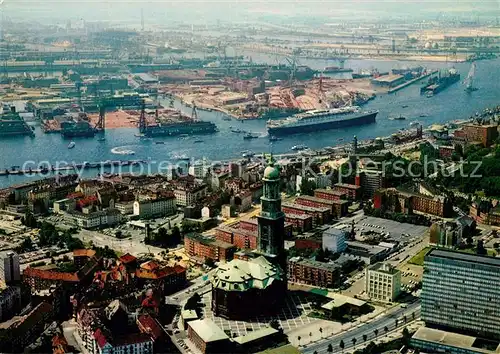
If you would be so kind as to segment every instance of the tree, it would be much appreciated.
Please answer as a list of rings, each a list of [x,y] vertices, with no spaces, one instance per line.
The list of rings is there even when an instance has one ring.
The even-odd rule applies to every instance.
[[[312,332],[309,333],[310,341],[312,340]]]
[[[473,239],[472,236],[469,235],[466,239],[466,242],[469,247],[472,247],[473,243]]]
[[[327,352],[329,353],[333,353],[333,347],[331,343],[329,343],[327,348]]]
[[[410,334],[407,328],[405,328],[407,327],[403,328],[402,333],[403,339],[403,343],[406,345],[408,345],[410,337]]]
[[[405,315],[404,314],[403,319],[404,323],[408,322],[407,321],[407,316]]]
[[[387,334],[389,330],[387,326],[385,326],[384,329],[385,333]]]
[[[354,336],[351,341],[352,341],[353,345],[354,349],[357,341],[357,340]]]
[[[213,259],[207,257],[205,260],[205,265],[210,268],[214,268],[215,267],[215,263]]]
[[[301,194],[306,195],[312,196],[314,195],[314,191],[316,188],[316,182],[315,184],[314,180],[309,180],[308,177],[303,177],[302,180],[300,187],[300,190]]]
[[[323,331],[323,330],[320,326],[319,330],[321,337],[322,339],[323,337],[322,335]]]
[[[395,319],[395,327],[399,326],[398,325],[398,319]]]
[[[298,341],[300,347],[301,336],[298,336],[298,338],[297,336]]]
[[[368,334],[363,334],[363,336],[362,337],[364,342],[366,342],[368,336],[366,335]]]
[[[30,251],[33,249],[33,243],[30,237],[29,236],[24,238],[20,246],[20,251],[21,253],[25,252]]]
[[[341,340],[339,344],[340,349],[341,348],[343,354],[344,347],[345,349],[345,344],[343,340]]]
[[[269,325],[270,327],[275,329],[278,330],[282,330],[280,324],[278,320],[274,319],[272,319],[269,323]]]
[[[377,337],[379,332],[379,331],[380,330],[376,329],[372,332],[374,332],[375,337]]]
[[[478,240],[476,249],[476,253],[479,255],[487,255],[487,251],[484,246],[484,241],[482,240]]]
[[[31,211],[27,210],[24,216],[21,220],[21,221],[23,224],[24,225],[31,228],[36,228],[38,227],[38,223],[36,219]]]

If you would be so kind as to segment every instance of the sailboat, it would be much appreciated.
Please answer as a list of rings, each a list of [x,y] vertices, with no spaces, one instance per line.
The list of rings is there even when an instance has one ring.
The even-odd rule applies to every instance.
[[[476,64],[473,62],[470,69],[468,74],[465,80],[464,81],[465,86],[465,91],[469,93],[478,90],[476,89],[478,88],[474,87],[473,82],[474,77],[476,68]]]

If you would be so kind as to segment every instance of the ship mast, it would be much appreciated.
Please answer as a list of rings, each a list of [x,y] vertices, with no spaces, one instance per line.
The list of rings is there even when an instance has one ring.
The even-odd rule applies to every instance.
[[[474,89],[473,84],[473,80],[475,73],[476,68],[476,64],[474,63],[472,63],[471,67],[467,76],[465,80],[464,79],[464,83],[466,86],[466,90],[472,90]]]

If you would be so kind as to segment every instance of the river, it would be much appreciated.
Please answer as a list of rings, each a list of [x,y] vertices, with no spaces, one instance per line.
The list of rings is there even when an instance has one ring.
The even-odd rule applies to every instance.
[[[419,94],[420,83],[416,83],[392,95],[382,95],[365,105],[365,109],[376,109],[380,111],[374,124],[286,137],[282,140],[270,144],[265,127],[265,121],[259,120],[241,122],[236,120],[226,121],[221,113],[216,112],[198,111],[199,119],[213,121],[221,131],[212,135],[193,137],[183,140],[176,138],[156,138],[152,140],[141,140],[134,136],[138,129],[111,129],[106,131],[106,141],[99,141],[95,138],[74,138],[76,145],[73,149],[67,149],[68,141],[57,134],[43,134],[37,126],[35,138],[23,137],[1,138],[0,143],[0,169],[8,168],[16,165],[22,166],[25,161],[34,161],[29,166],[34,167],[43,161],[49,161],[52,165],[59,161],[76,162],[127,159],[136,159],[156,161],[171,161],[175,155],[186,155],[194,159],[205,157],[211,160],[224,160],[240,157],[242,151],[285,153],[294,145],[304,144],[313,149],[339,144],[339,138],[349,142],[355,134],[361,140],[389,135],[403,128],[407,128],[411,121],[418,120],[425,126],[457,119],[463,119],[485,108],[500,104],[500,59],[478,62],[476,73],[476,84],[480,89],[468,95],[464,90],[464,86],[460,83],[454,84],[430,99]],[[387,71],[394,67],[424,65],[430,68],[452,67],[452,64],[411,62],[352,60],[346,62],[346,66],[354,69],[375,67],[382,71]],[[37,176],[11,176],[0,176],[0,188],[41,177]],[[242,134],[231,133],[230,126],[259,134],[259,138],[245,141]],[[309,65],[314,68],[325,67],[325,60],[303,60],[302,64]],[[134,156],[117,155],[112,152],[113,147],[136,151]],[[470,67],[469,63],[453,64],[465,78]],[[387,118],[401,114],[407,117],[406,121],[391,120]],[[176,101],[175,105],[189,114],[191,110]],[[88,170],[85,175],[93,175],[97,170]],[[159,139],[165,144],[155,144]],[[424,118],[418,118],[422,114],[428,115]],[[193,142],[199,139],[204,141],[200,143]]]

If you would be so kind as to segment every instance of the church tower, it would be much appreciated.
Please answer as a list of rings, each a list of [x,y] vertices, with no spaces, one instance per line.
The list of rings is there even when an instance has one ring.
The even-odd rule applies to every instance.
[[[285,216],[281,209],[280,180],[280,170],[271,155],[268,161],[268,165],[265,169],[263,179],[263,194],[261,198],[261,203],[262,209],[258,219],[258,238],[257,251],[267,256],[275,258],[280,264],[284,255],[284,230]]]

